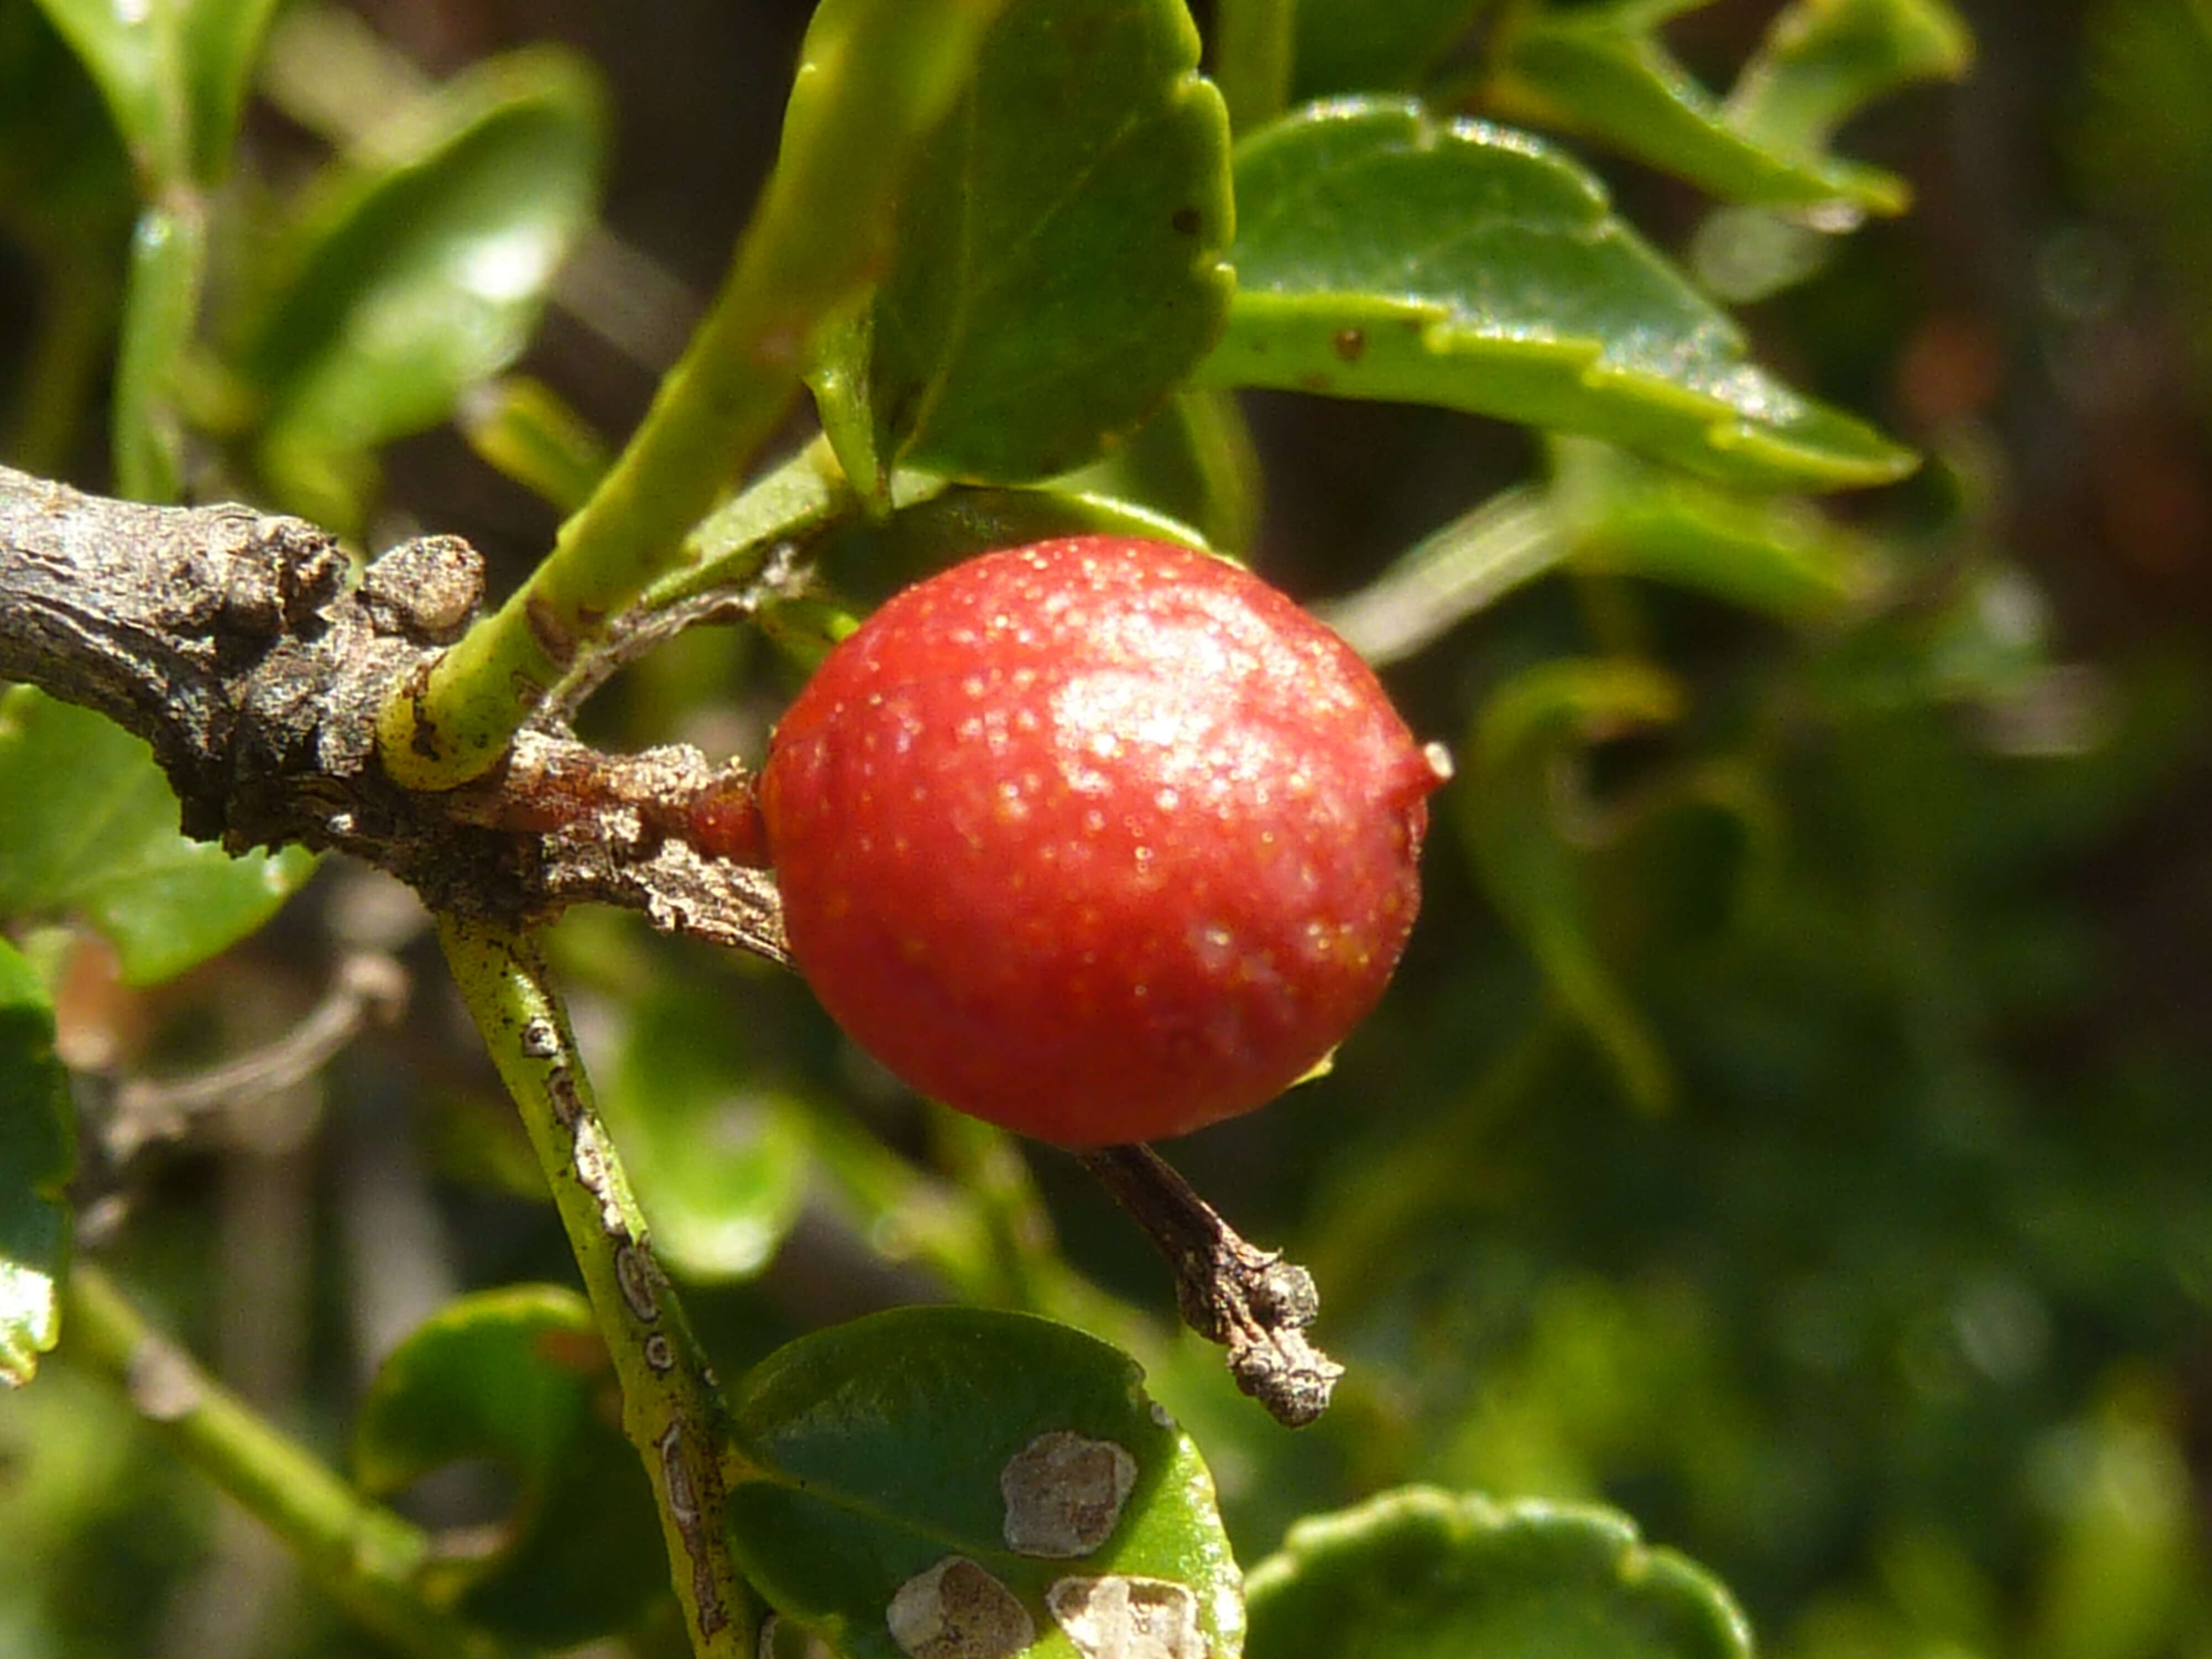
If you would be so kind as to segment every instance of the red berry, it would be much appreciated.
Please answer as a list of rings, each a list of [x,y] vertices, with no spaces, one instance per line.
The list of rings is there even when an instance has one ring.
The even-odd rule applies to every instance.
[[[1415,744],[1370,671],[1340,640],[1277,592],[1233,564],[1164,543],[1087,536],[975,557],[896,595],[826,659],[775,732],[761,781],[762,809],[793,957],[829,1011],[864,1048],[916,1089],[965,1112],[1049,1141],[1082,1148],[1175,1135],[1261,1105],[1321,1061],[1374,1004],[1398,959],[1419,903],[1416,860],[1441,763]]]

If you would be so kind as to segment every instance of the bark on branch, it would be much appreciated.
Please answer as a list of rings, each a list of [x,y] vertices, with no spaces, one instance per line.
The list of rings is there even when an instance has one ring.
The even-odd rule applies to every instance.
[[[458,791],[417,793],[392,783],[375,753],[376,715],[388,697],[423,683],[431,664],[478,614],[483,588],[481,558],[458,538],[428,537],[393,548],[349,585],[347,556],[315,526],[238,506],[156,507],[109,500],[0,467],[0,676],[99,710],[149,741],[180,799],[184,832],[239,853],[257,846],[337,849],[391,871],[439,911],[532,922],[586,900],[640,909],[658,926],[784,959],[779,912],[769,876],[746,863],[750,788],[744,772],[682,746],[621,757],[593,750],[558,729],[526,730],[495,774]]]

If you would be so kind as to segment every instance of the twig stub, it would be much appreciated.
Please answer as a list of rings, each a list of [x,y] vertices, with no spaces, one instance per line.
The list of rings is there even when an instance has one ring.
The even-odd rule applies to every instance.
[[[1239,1388],[1287,1427],[1304,1426],[1322,1416],[1344,1369],[1311,1343],[1304,1331],[1319,1315],[1318,1291],[1305,1268],[1247,1243],[1170,1166],[1146,1146],[1133,1145],[1079,1153],[1080,1160],[1143,1228],[1171,1267],[1183,1322],[1206,1339],[1225,1346],[1230,1370]]]

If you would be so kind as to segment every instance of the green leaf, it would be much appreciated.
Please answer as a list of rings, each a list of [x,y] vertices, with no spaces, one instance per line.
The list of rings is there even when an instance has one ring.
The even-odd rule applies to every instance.
[[[1292,83],[1300,101],[1346,93],[1413,89],[1490,4],[1490,0],[1395,0],[1382,7],[1369,0],[1297,0],[1297,54]]]
[[[875,601],[896,588],[979,552],[1064,536],[1107,534],[1147,538],[1203,548],[1206,544],[1194,528],[1110,495],[1075,493],[1056,489],[999,489],[957,487],[899,507],[880,525],[858,523],[823,539],[817,552],[823,568],[840,588]]]
[[[600,1100],[612,1133],[626,1155],[632,1182],[662,1258],[677,1271],[698,1280],[749,1278],[765,1266],[799,1214],[811,1167],[805,1113],[797,1103],[762,1085],[756,1063],[711,988],[685,984],[641,1001]]]
[[[112,0],[38,0],[42,8],[98,83],[114,123],[141,176],[141,192],[150,199],[162,186],[180,183],[187,176],[190,149],[189,115],[182,70],[181,33],[185,8],[166,3],[118,4]]]
[[[1528,1502],[1509,1504],[1417,1486],[1388,1493],[1355,1509],[1302,1521],[1291,1528],[1284,1550],[1259,1565],[1249,1577],[1249,1652],[1257,1659],[1751,1659],[1751,1638],[1744,1619],[1721,1583],[1680,1554],[1643,1544],[1631,1522],[1610,1510]]]
[[[148,201],[191,179],[205,185],[219,179],[227,164],[246,82],[276,0],[143,0],[137,4],[114,0],[40,0],[40,3],[100,86],[112,119],[139,168],[142,191]]]
[[[1972,65],[1972,34],[1947,0],[1798,0],[1776,19],[1759,52],[1741,72],[1729,99],[1727,119],[1747,139],[1774,151],[1812,154],[1820,149],[1836,130],[1866,104],[1914,81],[1961,78]]]
[[[1257,538],[1263,489],[1259,461],[1249,430],[1234,398],[1224,392],[1196,391],[1177,393],[1159,414],[1092,465],[1053,481],[1058,489],[1124,501],[1188,525],[1214,549],[1249,553]]]
[[[1720,102],[1674,60],[1640,3],[1522,9],[1498,43],[1486,94],[1492,106],[1509,116],[1592,137],[1733,201],[1811,209],[1844,203],[1855,212],[1899,213],[1910,203],[1910,188],[1893,173],[1825,154],[1826,137],[1840,117],[1904,78],[1960,70],[1962,60],[1899,58],[1889,75],[1853,79],[1839,62],[1845,51],[1815,49],[1801,60],[1796,44],[1842,34],[1855,43],[1905,9],[1897,0],[1798,6],[1778,19],[1753,75],[1742,84],[1743,101]],[[1909,39],[1892,37],[1900,54],[1912,52]],[[1915,13],[1929,8],[1905,0]],[[1857,28],[1838,15],[1851,13]]]
[[[20,1387],[34,1376],[40,1354],[52,1349],[58,1336],[60,1285],[69,1258],[72,1220],[64,1190],[75,1169],[74,1142],[68,1084],[55,1054],[53,1015],[45,988],[22,956],[0,939],[0,1384]]]
[[[802,1339],[765,1360],[732,1394],[736,1447],[750,1474],[733,1472],[727,1510],[729,1542],[749,1577],[779,1611],[823,1633],[852,1659],[905,1659],[920,1653],[1009,1655],[1029,1649],[1061,1656],[1147,1651],[1136,1639],[1148,1627],[1159,1650],[1236,1659],[1242,1633],[1237,1576],[1206,1470],[1189,1439],[1146,1397],[1134,1362],[1079,1332],[1024,1316],[949,1307],[890,1311]]]
[[[667,1583],[658,1518],[635,1452],[619,1432],[620,1403],[612,1366],[581,1297],[557,1285],[519,1285],[465,1296],[447,1305],[408,1337],[385,1361],[362,1401],[353,1449],[358,1482],[371,1496],[387,1496],[430,1472],[456,1462],[487,1459],[514,1476],[520,1495],[490,1554],[441,1562],[425,1589],[494,1629],[524,1641],[562,1646],[625,1627]]]
[[[1631,1103],[1644,1111],[1665,1108],[1674,1093],[1670,1068],[1641,1014],[1620,986],[1598,941],[1600,908],[1585,866],[1586,848],[1607,838],[1597,808],[1581,795],[1573,762],[1582,746],[1678,718],[1683,694],[1673,678],[1637,662],[1577,659],[1543,663],[1508,682],[1486,703],[1467,748],[1467,779],[1454,793],[1460,825],[1492,901],[1534,954],[1555,997],[1605,1053]]]
[[[895,254],[865,326],[832,331],[812,375],[841,462],[864,492],[883,499],[892,468],[909,465],[977,482],[1027,483],[1079,466],[1152,414],[1202,356],[1219,331],[1233,279],[1221,257],[1232,230],[1226,112],[1214,88],[1196,73],[1200,40],[1182,0],[1012,0],[985,40],[975,77],[917,160],[902,194]]]
[[[183,69],[187,96],[192,112],[192,161],[201,180],[212,183],[225,173],[242,112],[246,92],[277,0],[191,0],[181,20]]]
[[[594,209],[603,147],[601,98],[588,68],[563,52],[540,48],[483,62],[406,112],[379,136],[371,152],[342,165],[305,225],[291,277],[275,297],[242,367],[269,403],[260,460],[287,504],[328,524],[357,526],[374,481],[374,447],[447,419],[467,389],[499,372],[526,344],[556,268]]]
[[[1596,573],[1632,576],[1702,591],[1723,599],[1796,623],[1835,622],[1863,607],[1890,576],[1889,561],[1877,543],[1838,524],[1804,501],[1789,497],[1741,495],[1643,461],[1603,444],[1567,438],[1553,445],[1554,501],[1575,568]]]
[[[1409,100],[1345,100],[1310,108],[1263,131],[1239,149],[1237,177],[1240,230],[1233,254],[1240,281],[1227,333],[1202,372],[1209,382],[1432,404],[1611,439],[1726,480],[1759,487],[1832,488],[1891,482],[1912,468],[1913,458],[1859,422],[1795,393],[1747,361],[1741,333],[1610,210],[1602,186],[1565,156],[1528,136],[1473,122],[1437,123]]]
[[[232,859],[218,847],[186,839],[179,833],[177,801],[145,744],[99,714],[57,702],[30,688],[18,686],[0,697],[0,915],[73,915],[88,922],[116,946],[125,980],[143,985],[171,977],[255,931],[314,868],[313,857],[298,849]]]

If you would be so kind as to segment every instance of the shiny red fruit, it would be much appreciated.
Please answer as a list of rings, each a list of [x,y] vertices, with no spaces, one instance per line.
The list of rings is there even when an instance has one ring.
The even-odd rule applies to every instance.
[[[1416,744],[1371,673],[1340,638],[1241,568],[1170,544],[1091,536],[1048,542],[972,559],[897,595],[830,654],[775,731],[761,780],[761,805],[793,957],[828,1010],[865,1048],[915,1089],[972,1115],[1062,1146],[1085,1147],[1172,1136],[1260,1106],[1320,1062],[1376,1002],[1401,953],[1418,905],[1417,856],[1441,759]]]

